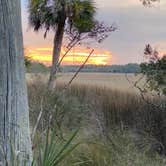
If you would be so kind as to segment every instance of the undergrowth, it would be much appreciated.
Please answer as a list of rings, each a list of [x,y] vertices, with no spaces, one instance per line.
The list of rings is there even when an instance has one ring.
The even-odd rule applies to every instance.
[[[51,150],[51,154],[47,154],[47,157],[57,153],[64,148],[62,147],[68,148],[63,151],[66,155],[62,156],[59,163],[55,163],[54,165],[67,166],[71,166],[75,165],[80,166],[147,166],[164,166],[165,162],[164,156],[165,154],[165,142],[166,138],[165,131],[165,112],[160,112],[144,101],[138,95],[116,91],[106,88],[84,85],[72,85],[62,94],[63,84],[59,84],[56,91],[50,92],[46,90],[46,85],[38,80],[28,85],[30,112],[31,128],[33,129],[40,113],[42,112],[42,115],[36,130],[33,142],[34,154],[36,162],[41,166],[51,166],[48,160],[48,165],[41,164],[44,163],[42,159],[45,155],[42,144],[46,141],[51,147],[56,147]],[[48,126],[54,134],[53,141],[49,142],[46,135]],[[77,130],[79,128],[79,132],[70,139],[69,135]]]

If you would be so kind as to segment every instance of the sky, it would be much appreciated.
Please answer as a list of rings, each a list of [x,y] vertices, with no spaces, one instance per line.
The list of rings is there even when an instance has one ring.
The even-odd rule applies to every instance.
[[[150,8],[143,7],[143,6],[139,0],[94,0],[95,4],[97,8],[97,13],[96,18],[101,21],[104,21],[107,26],[114,24],[119,28],[114,32],[101,44],[94,45],[95,49],[95,53],[88,63],[93,64],[101,64],[106,65],[116,64],[139,63],[144,60],[143,55],[143,51],[146,44],[150,43],[153,47],[157,49],[162,53],[166,52],[166,0],[160,0],[160,3],[156,3]],[[49,64],[51,60],[52,47],[54,32],[51,31],[46,39],[43,38],[43,32],[33,32],[33,30],[28,24],[27,17],[28,19],[27,6],[27,0],[22,0],[22,22],[23,26],[24,46],[27,50],[27,54],[33,58],[38,61],[43,61],[47,64]],[[78,64],[82,63],[87,55],[88,55],[88,51],[82,48],[74,48],[70,54],[65,60],[64,64]]]

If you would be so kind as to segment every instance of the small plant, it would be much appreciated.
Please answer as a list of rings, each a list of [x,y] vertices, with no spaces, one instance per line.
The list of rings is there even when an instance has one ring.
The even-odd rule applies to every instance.
[[[38,155],[37,155],[32,164],[32,166],[54,166],[58,165],[79,145],[79,143],[75,144],[73,144],[73,141],[76,136],[78,132],[78,130],[73,133],[70,138],[66,141],[62,140],[62,141],[57,140],[56,137],[55,132],[52,132],[48,129],[44,143],[38,145],[37,151],[36,149],[35,152],[36,154],[36,150]]]
[[[24,59],[26,68],[29,68],[30,67],[32,62],[30,57],[25,56]]]

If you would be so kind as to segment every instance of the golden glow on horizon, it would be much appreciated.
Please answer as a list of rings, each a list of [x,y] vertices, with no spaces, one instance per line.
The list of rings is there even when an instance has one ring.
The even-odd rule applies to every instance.
[[[46,48],[30,48],[26,54],[26,56],[30,57],[33,61],[36,61],[42,63],[46,65],[51,65],[52,57],[52,48],[48,47],[44,47]],[[64,59],[62,64],[67,65],[79,65],[83,63],[89,54],[90,50],[81,48],[75,48],[71,50]],[[111,53],[107,51],[99,50],[96,49],[92,56],[89,59],[87,63],[88,64],[101,65],[105,65],[111,62],[112,57]],[[61,54],[62,55],[66,52],[64,51],[66,50],[62,49]]]

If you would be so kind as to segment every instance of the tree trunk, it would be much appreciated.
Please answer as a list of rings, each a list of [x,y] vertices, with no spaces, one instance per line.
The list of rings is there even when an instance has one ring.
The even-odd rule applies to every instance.
[[[59,20],[62,20],[58,23],[56,33],[54,38],[54,42],[53,53],[52,65],[50,73],[50,75],[48,83],[48,89],[51,90],[55,89],[56,85],[56,76],[58,68],[59,59],[60,57],[62,44],[64,32],[65,24],[66,16],[62,17],[62,16],[61,14],[61,19]]]
[[[27,95],[27,91],[25,79],[25,72],[23,52],[23,44],[21,24],[21,9],[20,0],[0,0],[0,147],[0,165],[4,166],[6,165],[11,166],[11,160],[13,154],[17,157],[20,166],[24,165],[30,166],[32,159],[32,155],[30,135],[29,124],[29,117]]]

